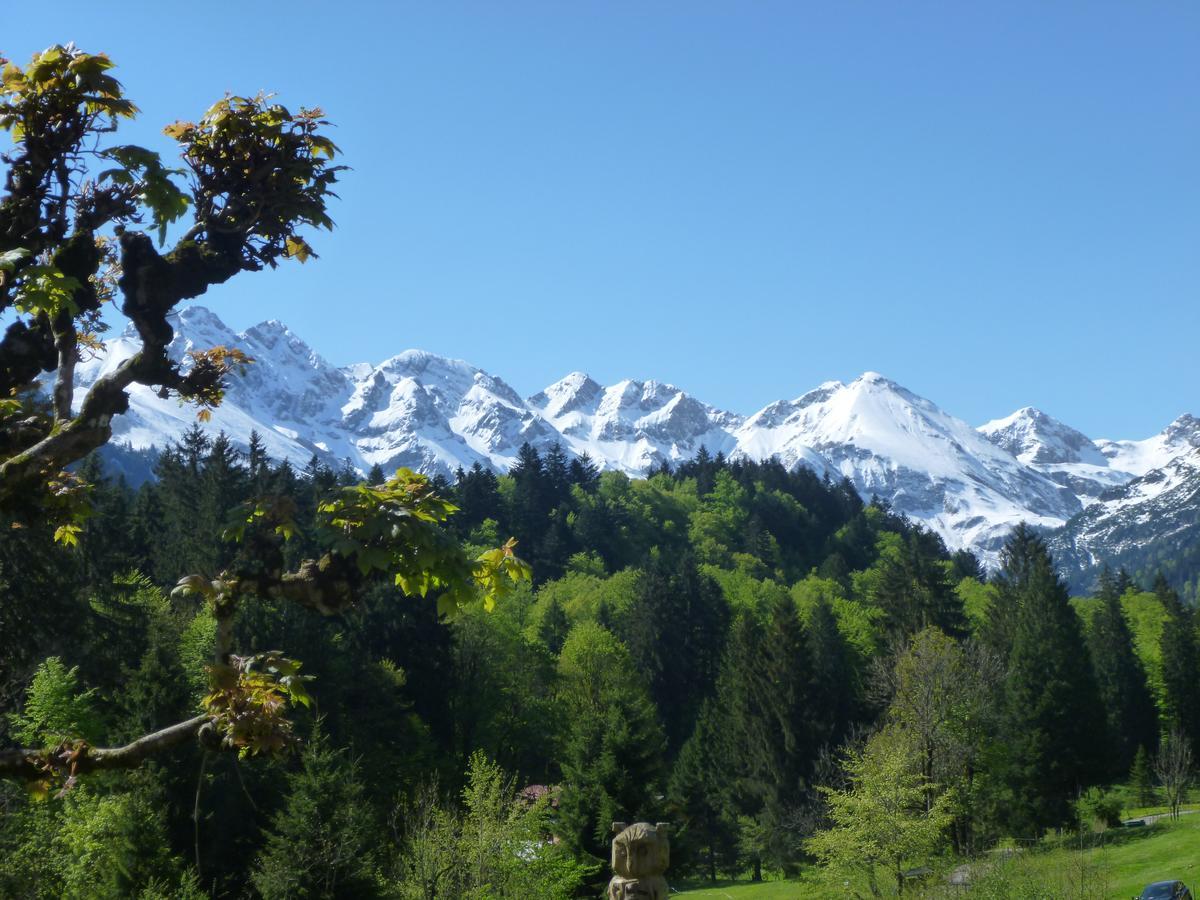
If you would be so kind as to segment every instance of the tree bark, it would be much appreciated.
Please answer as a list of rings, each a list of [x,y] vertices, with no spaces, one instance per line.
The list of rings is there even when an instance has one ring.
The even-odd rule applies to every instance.
[[[150,756],[179,745],[196,736],[202,727],[212,719],[207,715],[200,715],[144,736],[124,746],[115,748],[94,748],[84,745],[79,751],[64,747],[56,750],[18,749],[0,751],[0,777],[14,777],[26,780],[36,780],[47,774],[47,769],[71,775],[79,775],[97,771],[134,768]]]

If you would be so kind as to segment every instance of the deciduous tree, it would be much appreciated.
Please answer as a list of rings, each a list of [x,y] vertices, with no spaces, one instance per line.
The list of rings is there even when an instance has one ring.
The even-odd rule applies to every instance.
[[[0,311],[9,323],[0,342],[0,514],[4,528],[51,526],[58,542],[75,545],[90,510],[89,485],[69,468],[111,439],[113,418],[128,410],[130,390],[139,385],[196,405],[201,421],[222,401],[227,380],[252,361],[235,348],[215,347],[173,355],[171,315],[180,305],[241,274],[315,257],[307,235],[333,226],[326,207],[341,171],[322,110],[302,107],[294,112],[269,95],[225,96],[194,122],[176,121],[163,131],[177,146],[180,164],[168,164],[152,149],[114,141],[119,126],[139,112],[117,81],[109,57],[58,44],[34,55],[27,66],[0,60],[0,126],[13,140],[0,201]],[[245,510],[232,535],[247,547],[229,566],[207,558],[180,581],[179,592],[198,596],[212,609],[218,627],[211,688],[202,713],[117,748],[101,749],[81,740],[46,751],[35,747],[0,751],[0,774],[39,780],[49,771],[68,778],[96,769],[128,767],[200,734],[211,745],[252,753],[279,747],[288,737],[285,705],[306,698],[297,664],[279,653],[236,656],[232,642],[234,613],[247,597],[266,597],[330,615],[350,608],[369,576],[386,572],[408,595],[438,594],[444,611],[480,589],[492,598],[529,572],[509,545],[471,561],[444,526],[455,509],[425,478],[404,471],[381,485],[335,486],[316,500],[311,556],[290,567],[281,544],[304,528],[293,507],[265,497]],[[75,367],[81,356],[99,350],[109,304],[118,304],[141,340],[140,349],[76,396]],[[196,468],[204,438],[195,434],[186,439],[181,465]],[[207,505],[200,493],[191,512],[201,517]],[[226,486],[215,481],[205,489],[213,499]],[[49,403],[41,399],[39,384],[50,383]]]

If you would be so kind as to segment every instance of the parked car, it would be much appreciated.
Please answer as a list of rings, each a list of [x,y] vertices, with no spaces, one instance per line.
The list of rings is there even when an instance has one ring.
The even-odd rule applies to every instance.
[[[1193,900],[1193,895],[1185,884],[1180,881],[1162,881],[1148,885],[1137,900]]]

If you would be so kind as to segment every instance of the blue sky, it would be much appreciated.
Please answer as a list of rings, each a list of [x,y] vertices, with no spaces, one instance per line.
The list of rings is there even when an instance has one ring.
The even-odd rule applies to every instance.
[[[109,53],[143,116],[124,138],[170,150],[158,129],[177,118],[194,118],[225,91],[275,90],[288,105],[322,105],[336,124],[348,172],[333,211],[339,230],[313,240],[321,260],[236,279],[203,300],[237,328],[279,317],[336,363],[377,361],[411,346],[468,359],[530,394],[575,368],[607,383],[626,377],[668,380],[719,406],[745,413],[828,380],[878,370],[975,424],[1033,404],[1097,437],[1147,437],[1183,411],[1200,412],[1200,7],[1194,3],[1020,2],[551,2],[98,4],[59,0],[51,13],[8,3],[0,20],[0,51],[20,61],[47,44],[66,40]]]

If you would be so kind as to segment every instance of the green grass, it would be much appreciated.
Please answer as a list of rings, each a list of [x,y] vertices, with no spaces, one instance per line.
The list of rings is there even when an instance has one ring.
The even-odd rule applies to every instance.
[[[1180,879],[1195,891],[1200,887],[1200,815],[1183,816],[1176,824],[1164,819],[1143,829],[1119,829],[1106,834],[1102,846],[1083,852],[1067,846],[1031,855],[1029,862],[1052,885],[1086,887],[1084,896],[1128,899],[1137,896],[1146,885],[1159,880]]]
[[[1180,879],[1196,892],[1200,885],[1200,814],[1184,816],[1175,824],[1166,819],[1144,828],[1114,829],[1101,836],[1088,836],[1085,841],[1096,845],[1080,851],[1078,837],[1046,842],[1039,848],[1003,861],[975,863],[978,889],[960,893],[942,886],[943,882],[931,883],[924,890],[906,891],[905,896],[933,898],[1010,897],[1016,900],[1038,897],[1126,900],[1138,896],[1146,885],[1157,880]],[[724,882],[714,886],[695,886],[678,894],[693,900],[800,900],[830,897],[829,888],[808,880],[753,883],[745,882]]]
[[[683,891],[678,895],[690,898],[710,900],[795,900],[799,898],[817,897],[823,895],[813,885],[791,881],[768,881],[759,883],[720,883],[714,887],[704,887]]]
[[[1126,808],[1122,814],[1123,819],[1139,818],[1145,816],[1164,814],[1171,812],[1169,807],[1164,805],[1158,805],[1154,806]],[[1181,810],[1188,811],[1200,810],[1200,805],[1192,803],[1186,803],[1181,805]]]

